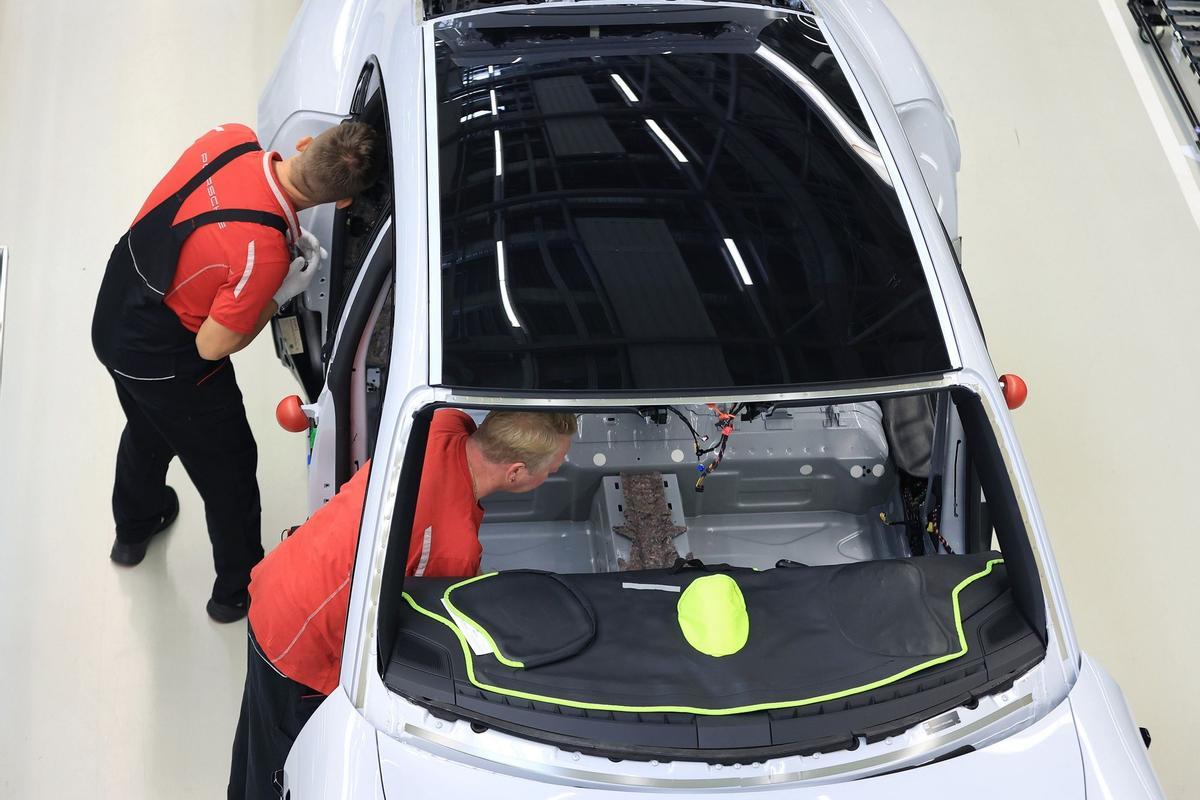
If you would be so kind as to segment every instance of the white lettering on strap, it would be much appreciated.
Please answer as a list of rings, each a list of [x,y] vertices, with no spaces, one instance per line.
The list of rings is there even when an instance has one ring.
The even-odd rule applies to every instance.
[[[234,297],[238,298],[249,280],[253,271],[255,255],[255,240],[251,240],[248,246],[245,267],[242,276],[234,290]]]
[[[420,558],[416,569],[414,575],[419,577],[424,575],[430,557],[432,538],[432,526],[428,526],[424,531]]]
[[[220,207],[212,177],[209,177],[206,181],[207,193],[210,203],[211,208],[215,210]],[[201,163],[207,165],[209,161],[208,153],[204,151],[201,155]],[[226,226],[226,222],[217,223],[219,229],[224,230]],[[219,131],[223,128],[219,127],[213,130]]]

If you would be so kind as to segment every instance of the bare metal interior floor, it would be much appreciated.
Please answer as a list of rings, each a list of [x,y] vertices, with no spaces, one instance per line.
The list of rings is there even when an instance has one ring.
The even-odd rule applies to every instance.
[[[687,526],[686,542],[678,545],[681,556],[689,554],[707,563],[725,563],[761,569],[772,568],[781,558],[814,565],[904,556],[902,541],[868,517],[836,512],[815,512],[803,515],[778,512],[763,514],[748,513],[684,518]],[[484,524],[479,535],[484,548],[482,567],[485,571],[526,568],[568,573],[614,571],[616,554],[623,544],[620,538],[591,520],[582,522],[543,522]]]
[[[662,478],[665,504],[675,526],[687,529],[672,542],[679,556],[765,569],[784,559],[814,565],[907,555],[903,536],[879,520],[880,510],[895,518],[899,516],[897,480],[889,455],[879,404],[867,404],[787,409],[748,421],[740,419],[721,468],[708,477],[703,494],[694,489],[695,462],[691,434],[675,416],[660,424],[632,414],[581,415],[579,434],[562,469],[533,494],[499,496],[482,501],[487,512],[480,534],[484,569],[534,568],[565,573],[615,571],[630,558],[631,540],[614,531],[626,522],[624,511],[630,502],[623,484],[625,475],[657,475]],[[680,407],[699,430],[712,423],[704,406]]]

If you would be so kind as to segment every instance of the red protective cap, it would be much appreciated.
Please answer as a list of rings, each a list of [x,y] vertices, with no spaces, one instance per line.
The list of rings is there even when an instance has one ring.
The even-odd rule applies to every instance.
[[[999,378],[1003,391],[1007,406],[1010,410],[1014,410],[1022,406],[1027,399],[1028,391],[1027,385],[1022,378],[1014,374],[1003,374]]]
[[[276,418],[281,427],[288,431],[297,433],[307,431],[309,427],[309,421],[302,408],[300,398],[296,395],[291,395],[282,399],[276,407]]]

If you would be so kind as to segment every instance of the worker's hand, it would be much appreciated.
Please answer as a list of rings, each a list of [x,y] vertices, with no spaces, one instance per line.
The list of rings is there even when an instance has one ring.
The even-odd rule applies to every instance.
[[[328,253],[321,247],[317,238],[310,232],[301,227],[301,234],[295,244],[297,251],[308,261],[308,269],[315,271],[323,260],[328,258]]]
[[[303,292],[307,289],[316,273],[316,269],[312,267],[304,256],[299,256],[290,263],[288,273],[273,298],[277,306],[282,307],[284,303]]]
[[[290,265],[288,273],[274,297],[277,306],[281,306],[289,300],[305,291],[311,283],[323,259],[328,257],[327,252],[320,246],[319,242],[311,232],[301,229],[301,236],[296,240],[295,245],[300,254]]]

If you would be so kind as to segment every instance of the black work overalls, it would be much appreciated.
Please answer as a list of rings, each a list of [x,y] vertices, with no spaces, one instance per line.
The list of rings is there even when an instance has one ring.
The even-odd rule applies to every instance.
[[[200,226],[221,222],[251,222],[287,232],[287,222],[278,215],[247,209],[219,209],[176,223],[175,219],[184,201],[212,175],[239,156],[261,150],[253,141],[222,152],[174,193],[139,219],[113,248],[100,289],[92,325],[92,343],[99,359],[112,374],[127,422],[120,441],[112,503],[118,540],[140,543],[150,535],[167,503],[165,480],[169,460],[177,455],[204,501],[217,578],[213,590],[214,599],[231,605],[243,601],[251,567],[263,557],[260,535],[260,503],[256,477],[257,453],[231,363],[227,358],[214,362],[199,357],[194,336],[163,301],[174,279],[180,250],[187,237]]]

